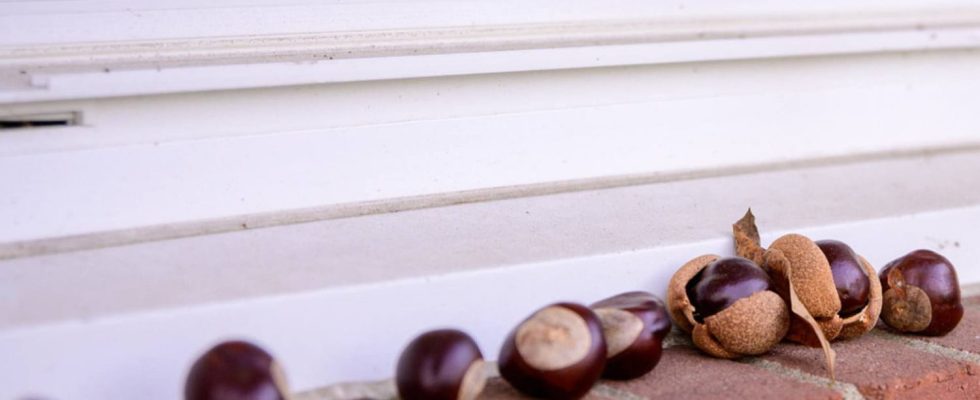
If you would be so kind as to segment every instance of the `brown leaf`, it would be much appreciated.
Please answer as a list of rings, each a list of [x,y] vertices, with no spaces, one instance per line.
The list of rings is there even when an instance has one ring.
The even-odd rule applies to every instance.
[[[826,338],[819,324],[812,316],[800,300],[792,283],[792,266],[780,250],[771,249],[764,254],[764,263],[769,271],[773,271],[777,276],[773,277],[778,281],[783,281],[787,286],[785,290],[788,292],[790,308],[791,312],[807,323],[823,350],[828,371],[832,380],[835,380],[835,367],[836,355],[829,342]]]
[[[737,255],[751,260],[761,265],[763,264],[765,250],[761,245],[760,238],[753,214],[750,208],[742,218],[732,225],[735,244],[735,250]]]

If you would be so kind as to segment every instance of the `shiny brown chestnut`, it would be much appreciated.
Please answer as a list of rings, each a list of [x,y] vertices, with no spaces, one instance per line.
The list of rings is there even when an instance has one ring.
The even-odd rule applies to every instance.
[[[472,400],[477,398],[487,383],[482,354],[474,340],[464,332],[453,329],[442,329],[424,333],[410,342],[403,351],[397,364],[395,381],[400,398],[404,400]]]
[[[861,310],[868,302],[870,298],[870,280],[860,263],[856,254],[847,244],[836,240],[821,240],[815,242],[829,262],[834,282],[841,304],[841,308],[838,314],[842,317],[852,315]]]
[[[770,290],[772,286],[769,276],[756,264],[750,260],[739,257],[730,257],[716,260],[703,269],[688,283],[686,288],[688,295],[695,307],[695,318],[699,320],[712,316],[729,307],[737,301],[761,291]]]
[[[631,379],[644,375],[655,368],[662,356],[662,341],[671,328],[670,318],[662,301],[651,293],[638,291],[624,293],[598,301],[590,306],[601,321],[607,346],[607,361],[602,377],[621,380]]]
[[[835,339],[847,339],[860,336],[872,329],[877,322],[881,310],[882,292],[880,283],[876,277],[876,271],[869,263],[846,244],[836,240],[821,240],[815,242],[827,260],[830,265],[834,283],[841,305],[838,315],[841,321],[841,330]]]
[[[505,340],[498,357],[498,362],[501,376],[516,389],[530,396],[553,399],[576,399],[585,396],[599,378],[604,368],[607,348],[600,320],[590,308],[574,303],[556,303],[538,310],[513,329]]]
[[[201,356],[193,365],[187,377],[185,388],[185,400],[283,400],[289,398],[289,391],[281,369],[270,354],[256,345],[242,341],[228,341],[216,345]]]
[[[787,331],[789,323],[789,314],[786,304],[780,296],[771,290],[771,282],[765,271],[752,261],[741,257],[722,258],[716,255],[704,255],[687,262],[673,276],[669,284],[667,303],[671,318],[681,330],[691,333],[694,344],[709,355],[722,358],[734,358],[765,353],[781,340]]]
[[[933,336],[942,336],[953,330],[962,318],[964,311],[961,301],[959,284],[955,269],[951,262],[941,255],[929,250],[920,249],[911,252],[887,264],[879,275],[880,283],[884,291],[882,318],[888,326],[902,332]]]
[[[781,236],[771,243],[768,249],[762,247],[754,216],[750,209],[740,220],[733,224],[733,232],[736,244],[736,253],[759,263],[771,276],[777,291],[790,306],[791,313],[790,326],[786,339],[795,342],[823,348],[832,375],[834,354],[829,344],[829,340],[853,338],[862,335],[874,328],[880,313],[881,297],[880,285],[874,278],[876,271],[870,264],[841,241],[827,241],[815,242],[805,236],[792,233]]]

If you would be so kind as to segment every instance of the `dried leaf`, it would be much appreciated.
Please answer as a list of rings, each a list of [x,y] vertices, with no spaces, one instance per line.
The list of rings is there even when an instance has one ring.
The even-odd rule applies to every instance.
[[[780,250],[773,249],[766,251],[764,257],[767,270],[775,272],[778,275],[776,280],[785,282],[791,312],[807,323],[810,327],[817,340],[824,351],[825,359],[831,379],[835,381],[835,369],[836,355],[829,342],[826,338],[819,324],[812,316],[800,300],[792,283],[792,266]]]
[[[737,255],[751,260],[758,264],[762,265],[764,261],[764,254],[765,250],[761,245],[760,238],[753,214],[750,208],[742,218],[732,225],[735,244],[735,250]]]

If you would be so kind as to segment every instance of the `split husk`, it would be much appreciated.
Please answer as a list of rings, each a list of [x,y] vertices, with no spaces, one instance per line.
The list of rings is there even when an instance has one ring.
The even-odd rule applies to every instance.
[[[680,329],[691,334],[693,343],[707,354],[721,358],[734,359],[742,356],[763,354],[772,348],[784,337],[789,326],[789,313],[786,304],[778,294],[769,290],[758,292],[738,300],[729,307],[700,321],[695,318],[695,308],[687,294],[686,285],[703,269],[721,257],[714,255],[703,255],[684,264],[673,276],[668,287],[667,303],[671,318]]]
[[[763,248],[753,214],[748,210],[744,217],[733,224],[736,252],[739,256],[754,260],[768,272],[776,287],[776,291],[787,303],[792,314],[787,339],[822,348],[830,378],[835,379],[834,371],[836,355],[830,345],[827,333],[832,333],[834,338],[842,331],[843,323],[837,315],[840,305],[829,264],[817,246],[810,240],[799,235],[787,235],[777,240],[768,250]],[[813,313],[819,315],[823,321],[818,322]]]

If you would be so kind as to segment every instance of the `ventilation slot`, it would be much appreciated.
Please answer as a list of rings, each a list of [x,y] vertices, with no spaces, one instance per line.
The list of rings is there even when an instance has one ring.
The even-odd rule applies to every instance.
[[[7,130],[67,126],[77,125],[80,120],[80,113],[76,112],[68,112],[64,113],[56,113],[34,114],[6,116],[0,116],[0,130]]]

